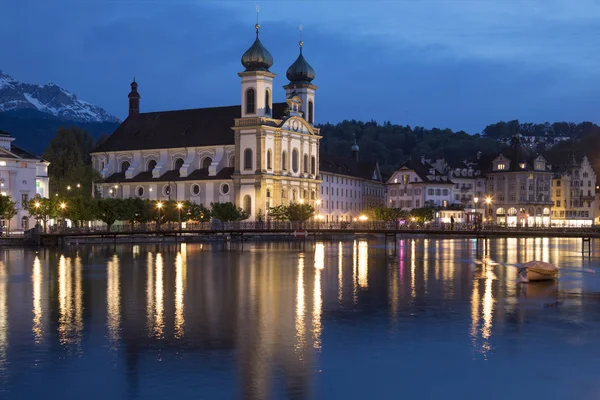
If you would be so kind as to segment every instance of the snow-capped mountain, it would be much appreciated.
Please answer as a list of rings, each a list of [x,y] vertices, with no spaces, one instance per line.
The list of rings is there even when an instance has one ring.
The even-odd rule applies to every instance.
[[[81,100],[75,95],[60,87],[53,83],[45,85],[40,85],[24,83],[18,81],[0,70],[0,112],[14,111],[26,109],[33,109],[63,119],[81,122],[119,122],[119,119],[109,113],[101,108]]]

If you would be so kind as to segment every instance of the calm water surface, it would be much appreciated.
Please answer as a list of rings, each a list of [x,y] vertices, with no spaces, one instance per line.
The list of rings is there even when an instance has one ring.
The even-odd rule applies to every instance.
[[[221,245],[141,245],[70,247],[60,250],[0,249],[0,398],[115,399],[364,399],[387,398],[430,399],[450,398],[471,399],[600,399],[600,278],[599,257],[583,258],[579,239],[501,239],[477,242],[469,239],[414,239],[399,240],[396,253],[382,242],[364,240],[308,243],[304,250],[286,243],[261,243],[225,251]],[[561,267],[558,284],[517,284],[514,264],[533,259],[547,260]],[[475,262],[486,252],[492,261]]]

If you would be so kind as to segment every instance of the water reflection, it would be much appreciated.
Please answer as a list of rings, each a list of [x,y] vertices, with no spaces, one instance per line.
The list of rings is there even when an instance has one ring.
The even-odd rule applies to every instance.
[[[583,268],[597,268],[598,262],[581,259],[578,241],[549,239],[447,240],[412,238],[399,239],[396,258],[378,242],[363,240],[320,242],[298,249],[286,243],[250,244],[243,250],[223,251],[219,246],[174,245],[98,248],[65,249],[64,254],[30,254],[24,263],[0,263],[0,369],[13,368],[23,376],[35,364],[38,379],[48,376],[46,385],[68,384],[79,389],[86,384],[89,372],[105,361],[108,349],[115,367],[103,370],[107,383],[103,398],[189,397],[190,391],[203,398],[277,398],[327,398],[333,395],[323,392],[323,380],[339,373],[338,380],[359,381],[374,364],[363,362],[348,366],[349,352],[355,350],[358,357],[369,358],[375,345],[382,363],[398,363],[398,353],[434,366],[440,361],[438,344],[443,343],[453,362],[481,378],[463,359],[483,359],[501,366],[517,360],[526,344],[538,343],[538,335],[557,348],[574,337],[585,339],[588,351],[595,353],[597,316],[600,311],[594,301],[600,291],[600,279],[591,273],[583,278]],[[516,281],[516,265],[536,255],[562,266],[559,284],[523,285]],[[15,384],[15,398],[36,398],[27,386]],[[36,355],[10,350],[32,347],[32,342],[45,346],[35,346]],[[486,262],[474,263],[481,246],[485,246]],[[81,352],[74,354],[67,345],[77,344]],[[507,357],[505,348],[513,346],[513,352]],[[163,376],[175,386],[154,377]],[[377,373],[395,374],[382,368]],[[152,394],[145,383],[151,380]]]
[[[32,274],[33,310],[33,316],[32,331],[34,335],[34,340],[36,344],[42,343],[44,334],[43,319],[42,296],[42,290],[43,274],[40,259],[36,256],[34,261]]]
[[[119,264],[119,259],[117,255],[114,255],[112,259],[107,264],[107,292],[106,296],[107,304],[107,322],[109,338],[114,344],[119,341],[120,319],[121,319],[120,312],[120,287]]]

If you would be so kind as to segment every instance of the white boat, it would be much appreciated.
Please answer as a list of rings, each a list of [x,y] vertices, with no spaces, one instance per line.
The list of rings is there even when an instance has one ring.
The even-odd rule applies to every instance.
[[[555,266],[549,263],[541,261],[531,261],[523,265],[523,266],[519,271],[519,276],[522,282],[529,282],[542,281],[555,280],[558,276],[558,268]]]

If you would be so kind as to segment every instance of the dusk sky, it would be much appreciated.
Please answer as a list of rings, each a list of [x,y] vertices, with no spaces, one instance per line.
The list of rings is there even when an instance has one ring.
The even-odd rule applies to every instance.
[[[254,41],[255,7],[260,4],[261,41],[273,56],[276,89],[287,83],[284,72],[298,55],[299,25],[303,24],[304,54],[317,73],[316,122],[335,122],[345,119],[388,121],[405,125],[459,129],[479,133],[487,124],[516,118],[523,122],[586,121],[600,123],[600,0],[486,1],[316,1],[296,0],[251,2],[162,0],[144,1],[4,1],[0,15],[0,69],[19,80],[34,83],[54,82],[122,119],[126,116],[129,84],[134,75],[140,85],[142,112],[239,104],[240,56]],[[274,101],[284,101],[284,89],[276,90]]]

